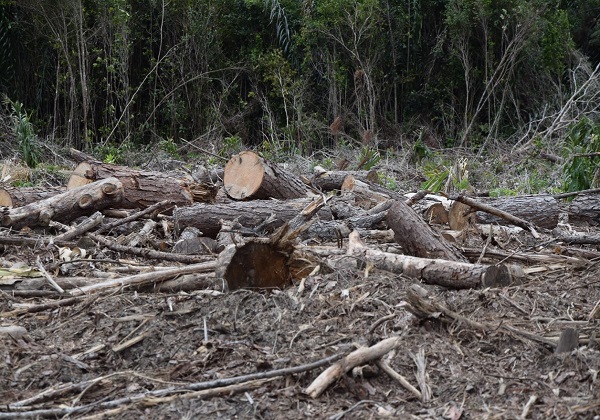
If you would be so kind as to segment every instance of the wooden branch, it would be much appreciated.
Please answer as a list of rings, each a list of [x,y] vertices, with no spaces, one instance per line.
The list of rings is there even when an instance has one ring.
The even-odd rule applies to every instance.
[[[35,409],[31,407],[22,405],[22,401],[11,404],[6,402],[2,407],[9,411],[0,411],[0,418],[12,418],[17,414],[22,417],[61,416],[77,414],[99,409],[114,409],[125,405],[134,406],[171,401],[170,396],[184,398],[188,396],[192,398],[223,393],[223,387],[230,387],[255,381],[267,380],[283,376],[310,371],[340,359],[343,355],[335,354],[323,359],[303,365],[263,372],[203,382],[152,390],[113,400],[101,400],[86,405],[54,408],[41,408]],[[74,392],[88,388],[83,383],[74,385],[67,390]],[[66,390],[57,390],[53,392],[49,392],[43,398],[64,394]],[[98,382],[98,380],[92,380],[88,386]]]
[[[389,376],[396,381],[407,390],[417,397],[420,401],[422,399],[422,395],[420,391],[410,384],[406,378],[395,371],[387,362],[382,359],[376,361],[376,365]]]
[[[376,184],[380,178],[375,170],[365,171],[367,170],[356,171],[343,171],[339,170],[335,171],[327,171],[320,167],[314,167],[314,174],[310,181],[311,185],[320,190],[324,191],[341,190],[345,178],[350,175],[361,181],[368,181]]]
[[[509,267],[505,265],[493,266],[438,259],[429,259],[389,253],[369,248],[361,241],[357,232],[352,232],[349,237],[348,254],[354,256],[365,259],[379,269],[408,276],[422,281],[429,284],[433,284],[455,289],[485,287],[503,287],[512,283],[514,275]]]
[[[112,279],[87,286],[80,287],[69,292],[71,296],[78,296],[94,292],[110,290],[117,288],[136,286],[164,281],[180,275],[205,272],[214,271],[217,266],[216,261],[202,263],[152,272],[144,273],[120,278]]]
[[[71,240],[81,235],[97,226],[103,222],[104,217],[101,212],[97,212],[85,220],[75,227],[66,232],[58,235],[53,238],[53,242],[67,241]]]
[[[37,202],[21,207],[4,211],[2,215],[2,226],[9,226],[15,229],[20,229],[26,226],[48,225],[51,220],[67,223],[81,216],[88,215],[98,210],[120,205],[123,195],[123,186],[117,178],[108,178],[103,180],[79,187]]]
[[[407,289],[407,310],[416,316],[423,319],[435,318],[445,320],[438,315],[441,313],[446,317],[445,321],[449,323],[459,322],[463,325],[475,330],[489,334],[497,331],[501,331],[505,333],[512,333],[519,336],[519,337],[545,344],[555,348],[558,342],[535,334],[520,330],[509,325],[502,323],[495,325],[474,321],[449,309],[445,306],[417,292],[414,288]]]
[[[200,256],[176,254],[158,251],[151,249],[130,247],[118,244],[112,241],[107,238],[97,234],[90,232],[86,235],[93,240],[110,249],[117,252],[121,252],[146,258],[187,263],[196,263],[206,261],[206,257]]]
[[[101,234],[123,224],[125,224],[138,219],[146,215],[154,213],[172,206],[171,202],[167,200],[163,200],[152,205],[142,210],[136,212],[122,219],[117,220],[101,227],[96,231],[97,234]]]
[[[475,200],[459,194],[451,199],[467,205],[477,210],[483,211],[487,213],[492,214],[505,220],[530,232],[534,238],[539,239],[540,237],[534,225],[527,221],[512,215],[506,212],[485,204],[483,204]]]
[[[353,368],[378,359],[401,345],[401,341],[400,337],[390,337],[370,347],[363,347],[356,350],[351,353],[339,362],[334,364],[324,371],[308,386],[304,392],[313,398],[317,398],[332,384]]]
[[[464,262],[468,260],[451,244],[445,240],[417,215],[416,212],[403,201],[397,200],[388,211],[387,216],[387,220],[388,226],[395,232],[395,240],[405,249],[407,254],[417,257],[426,258],[438,258],[451,261]]]

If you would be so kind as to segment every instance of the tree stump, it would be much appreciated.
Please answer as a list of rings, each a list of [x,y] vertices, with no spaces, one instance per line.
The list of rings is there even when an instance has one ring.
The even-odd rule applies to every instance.
[[[67,223],[81,216],[88,215],[108,207],[120,206],[123,195],[123,185],[117,178],[109,178],[69,190],[61,194],[17,208],[3,210],[1,214],[2,225],[16,229],[20,229],[27,226],[48,225],[51,220]]]
[[[294,175],[250,151],[244,151],[232,157],[224,168],[224,189],[231,198],[241,200],[249,198],[258,199],[266,199],[270,198],[287,199],[306,197],[307,189],[303,182]]]

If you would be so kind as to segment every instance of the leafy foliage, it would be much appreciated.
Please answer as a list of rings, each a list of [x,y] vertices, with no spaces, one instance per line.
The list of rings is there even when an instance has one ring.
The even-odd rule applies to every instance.
[[[31,120],[31,115],[26,112],[22,103],[18,101],[12,101],[6,95],[3,102],[10,107],[9,111],[14,133],[16,137],[22,157],[25,162],[30,168],[34,168],[40,163],[41,153],[40,147],[38,143],[38,138]]]
[[[581,120],[571,125],[568,132],[564,147],[563,154],[565,158],[565,162],[563,166],[563,178],[562,189],[567,192],[578,191],[600,186],[600,156],[588,155],[600,152],[600,126],[587,118],[582,118]]]

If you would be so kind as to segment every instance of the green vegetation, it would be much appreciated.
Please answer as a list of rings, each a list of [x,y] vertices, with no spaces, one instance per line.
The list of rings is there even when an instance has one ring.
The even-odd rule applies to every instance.
[[[563,154],[565,161],[563,168],[563,180],[562,189],[568,192],[600,187],[600,156],[594,154],[600,152],[600,125],[594,123],[587,118],[583,118],[578,122],[570,125],[564,145]]]
[[[98,152],[105,162],[124,163],[129,150],[160,150],[176,160],[198,150],[180,146],[187,142],[225,157],[245,148],[254,148],[273,160],[282,160],[292,155],[313,156],[324,148],[351,151],[354,165],[366,169],[379,164],[383,149],[405,150],[417,166],[435,160],[435,151],[445,147],[459,147],[481,156],[489,151],[540,138],[548,145],[563,141],[569,122],[599,125],[597,83],[585,83],[600,77],[594,70],[600,59],[600,0],[426,0],[420,1],[348,0],[181,0],[140,2],[124,0],[0,0],[0,92],[14,100],[1,111],[14,117],[15,137],[7,137],[31,167],[39,163],[39,137],[71,147]],[[431,188],[467,189],[470,183],[449,164],[425,170]],[[564,187],[569,189],[584,185],[595,159],[570,160]],[[567,147],[590,150],[571,141]],[[535,178],[531,189],[544,188]]]

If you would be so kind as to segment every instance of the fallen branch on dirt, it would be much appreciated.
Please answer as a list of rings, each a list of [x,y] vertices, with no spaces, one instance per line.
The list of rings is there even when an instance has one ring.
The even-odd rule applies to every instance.
[[[81,223],[67,231],[54,237],[54,241],[68,241],[73,239],[81,235],[97,226],[102,223],[104,217],[101,212],[98,211],[88,218]]]
[[[376,365],[389,376],[393,379],[397,381],[399,384],[412,393],[420,400],[422,400],[422,393],[413,386],[406,378],[395,371],[387,362],[382,359],[376,361]]]
[[[109,289],[136,286],[164,281],[180,275],[213,271],[218,265],[216,261],[202,263],[152,272],[144,273],[115,279],[111,279],[107,281],[86,286],[75,289],[69,293],[73,296],[78,296],[93,292],[106,291],[104,290]]]
[[[401,342],[400,337],[395,336],[384,340],[370,347],[363,347],[358,349],[347,355],[344,359],[333,365],[324,371],[306,388],[305,393],[313,398],[317,398],[320,395],[332,384],[353,368],[381,358],[383,356],[394,349],[400,346]]]
[[[524,331],[505,324],[495,325],[474,321],[449,309],[443,305],[417,292],[415,287],[411,287],[407,292],[407,310],[419,318],[424,319],[433,318],[446,321],[450,323],[457,322],[472,329],[488,334],[498,331],[506,333],[512,333],[522,338],[548,345],[554,349],[557,345],[557,341]],[[444,315],[447,319],[439,316],[439,314]]]
[[[34,313],[39,312],[50,309],[55,309],[59,307],[68,306],[75,304],[81,301],[83,297],[74,297],[57,301],[47,302],[42,304],[30,306],[29,307],[16,309],[12,311],[4,312],[0,313],[0,318],[6,318],[21,315],[28,313]]]
[[[153,405],[172,401],[172,398],[199,398],[222,394],[236,388],[225,389],[225,387],[233,387],[259,381],[273,379],[278,377],[300,373],[312,370],[339,360],[343,355],[335,354],[320,360],[298,366],[228,378],[219,379],[211,381],[193,383],[181,386],[157,389],[113,400],[96,402],[80,406],[42,409],[33,410],[19,402],[4,405],[2,407],[12,411],[0,411],[0,419],[7,418],[45,416],[61,416],[86,412],[97,409],[113,409],[126,405],[130,407],[145,404]],[[63,395],[67,392],[80,390],[83,386],[75,384],[65,389],[54,390],[43,395],[44,400],[53,394]]]

